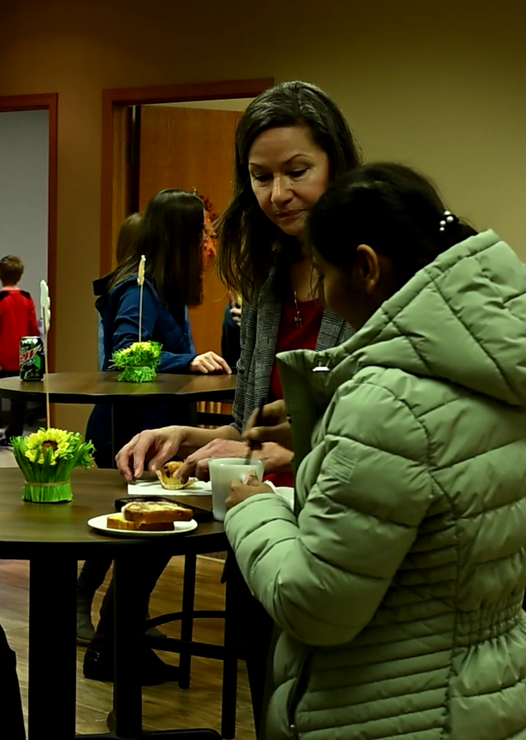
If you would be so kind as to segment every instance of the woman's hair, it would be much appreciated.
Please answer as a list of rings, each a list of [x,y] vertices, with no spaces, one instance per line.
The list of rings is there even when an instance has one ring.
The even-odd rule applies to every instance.
[[[116,259],[118,266],[129,256],[134,244],[134,238],[141,220],[141,215],[138,213],[132,213],[122,222],[118,235],[116,247]]]
[[[447,211],[435,187],[430,181],[407,166],[391,163],[378,163],[361,166],[332,183],[310,212],[308,224],[309,241],[323,259],[345,271],[352,266],[357,246],[365,243],[377,252],[390,258],[402,284],[408,281],[416,272],[430,263],[440,254],[461,241],[477,233],[472,227]]]
[[[185,306],[199,305],[202,299],[203,250],[204,224],[204,204],[201,197],[181,190],[169,189],[160,192],[151,199],[141,217],[128,255],[122,264],[117,267],[110,285],[110,290],[125,280],[137,275],[141,254],[146,256],[145,276],[152,283],[161,299],[173,315],[180,318],[184,312]]]
[[[252,189],[248,165],[249,152],[256,138],[267,129],[300,125],[306,127],[314,143],[328,155],[330,180],[357,166],[360,161],[360,156],[348,125],[338,106],[319,88],[306,82],[294,81],[280,84],[265,91],[250,103],[239,122],[236,130],[234,188],[233,200],[218,222],[219,247],[217,261],[219,275],[229,288],[233,289],[249,300],[254,299],[275,263],[281,249],[287,241],[297,243],[294,238],[285,236],[281,230],[270,221],[260,208]],[[290,250],[293,254],[298,248]]]
[[[24,271],[24,265],[22,261],[19,257],[12,255],[8,255],[0,260],[0,279],[4,285],[16,285],[20,280]]]

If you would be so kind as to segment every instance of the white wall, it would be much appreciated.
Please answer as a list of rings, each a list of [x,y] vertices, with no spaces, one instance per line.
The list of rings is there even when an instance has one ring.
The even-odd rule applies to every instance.
[[[48,154],[49,114],[47,110],[0,112],[0,258],[10,253],[21,258],[26,268],[20,286],[32,293],[39,314],[40,279],[48,279]]]

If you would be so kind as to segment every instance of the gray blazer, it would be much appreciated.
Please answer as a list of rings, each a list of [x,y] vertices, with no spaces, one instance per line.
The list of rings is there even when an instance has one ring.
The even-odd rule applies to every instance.
[[[237,382],[233,409],[234,427],[241,432],[253,411],[263,401],[267,399],[273,366],[282,310],[282,301],[277,297],[273,286],[275,274],[273,270],[261,289],[256,306],[243,303],[241,331],[241,354],[237,366]],[[319,351],[339,345],[352,336],[354,330],[338,315],[326,307],[323,313],[323,317],[315,349]]]

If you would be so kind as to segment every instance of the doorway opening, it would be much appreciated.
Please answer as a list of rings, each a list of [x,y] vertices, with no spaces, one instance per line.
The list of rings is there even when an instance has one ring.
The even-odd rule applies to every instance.
[[[57,145],[58,93],[28,95],[0,96],[0,114],[20,113],[38,111],[47,112],[47,121],[41,120],[39,116],[29,116],[29,128],[25,127],[30,135],[30,128],[36,124],[42,134],[42,126],[47,125],[47,136],[42,141],[47,138],[47,160],[45,151],[37,153],[38,157],[27,149],[21,152],[21,165],[25,170],[26,185],[33,185],[32,179],[42,184],[40,196],[40,219],[34,211],[24,216],[20,209],[17,218],[21,225],[29,226],[29,236],[36,237],[30,231],[38,219],[43,231],[35,239],[35,244],[43,240],[44,252],[37,261],[40,266],[32,276],[32,283],[39,285],[40,279],[46,279],[48,283],[52,307],[56,305],[56,239],[57,217]],[[48,338],[48,360],[50,373],[55,369],[55,332],[51,331]],[[26,189],[26,196],[20,198],[20,208],[28,208],[32,205]],[[38,311],[39,294],[33,284],[27,287],[32,294]],[[12,253],[15,249],[6,244],[3,253]],[[38,168],[33,179],[31,173],[31,167]],[[25,223],[20,222],[21,217],[25,219]],[[47,172],[44,171],[47,163]],[[32,272],[29,268],[27,274]],[[43,274],[37,275],[42,270]]]

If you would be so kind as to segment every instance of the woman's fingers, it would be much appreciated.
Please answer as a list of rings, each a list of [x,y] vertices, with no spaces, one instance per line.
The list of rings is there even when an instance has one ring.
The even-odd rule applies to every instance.
[[[222,373],[231,374],[231,369],[224,359],[215,353],[211,351],[197,356],[192,362],[190,366],[194,372],[200,372],[204,374],[213,373]]]
[[[283,400],[279,400],[263,406],[263,407],[259,416],[259,409],[254,410],[246,426],[244,436],[247,438],[254,439],[248,436],[248,432],[254,428],[257,422],[259,427],[271,427],[286,422],[287,417],[285,404]]]
[[[292,450],[292,443],[291,426],[289,422],[285,422],[271,426],[260,426],[247,430],[244,434],[244,439],[249,441],[258,448],[264,443],[274,442],[289,450]]]

